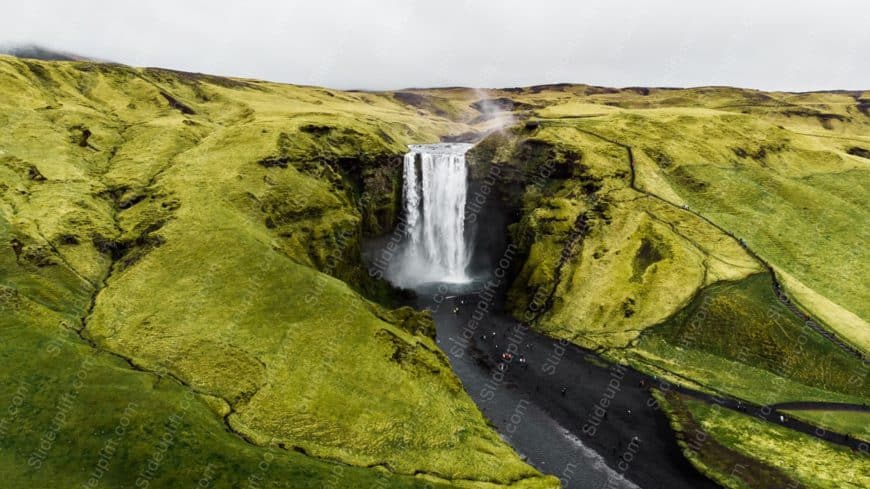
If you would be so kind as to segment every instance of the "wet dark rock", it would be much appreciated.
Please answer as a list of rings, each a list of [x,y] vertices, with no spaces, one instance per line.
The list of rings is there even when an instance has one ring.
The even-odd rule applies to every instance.
[[[832,121],[836,121],[845,122],[849,120],[849,118],[839,114],[827,113],[806,109],[792,109],[781,112],[787,117],[795,116],[800,117],[815,117],[825,129],[833,129]]]
[[[397,92],[392,95],[395,99],[405,104],[410,105],[417,107],[423,107],[425,104],[427,99],[423,95],[411,92]]]
[[[65,234],[58,237],[58,242],[63,245],[77,245],[80,243],[78,237],[74,235],[70,234]]]
[[[160,93],[173,109],[179,110],[182,113],[186,115],[191,115],[196,114],[194,110],[171,95],[164,91],[161,91]]]
[[[141,236],[134,241],[133,246],[127,248],[127,251],[122,258],[118,260],[117,266],[119,270],[125,269],[139,261],[149,252],[153,249],[161,246],[166,242],[162,236],[154,234],[147,235]]]
[[[240,88],[261,90],[261,88],[254,82],[193,72],[190,72],[161,68],[148,67],[143,69],[142,72],[150,78],[154,78],[160,81],[172,82],[178,80],[188,85],[197,85],[203,82],[227,88]],[[119,65],[113,65],[113,69],[117,70]],[[93,65],[99,67],[104,65]]]
[[[598,86],[590,86],[586,88],[586,95],[609,94],[616,94],[620,93],[620,90],[615,88]]]
[[[20,256],[23,249],[23,243],[14,237],[11,241],[10,239],[10,244],[15,255],[17,260]]]
[[[163,221],[158,221],[145,228],[139,236],[131,240],[109,238],[98,234],[92,235],[92,243],[99,252],[110,257],[113,262],[116,262],[119,269],[127,268],[138,261],[153,249],[163,245],[166,241],[161,235],[152,234],[162,227],[166,223]]]
[[[258,161],[259,164],[267,168],[272,168],[276,167],[286,169],[289,163],[289,158],[280,156],[271,156],[262,159]]]
[[[671,167],[674,163],[670,156],[654,148],[642,148],[642,151],[655,162],[661,168],[666,169]],[[746,152],[738,147],[735,151]]]
[[[627,298],[625,302],[622,305],[624,317],[628,318],[634,315],[635,311],[634,308],[635,302],[633,298]]]
[[[440,105],[446,102],[444,99],[427,95],[411,92],[403,91],[405,92],[394,92],[393,97],[400,103],[420,109],[428,111],[436,116],[449,118],[450,114]]]
[[[22,262],[31,264],[40,267],[50,266],[56,264],[55,260],[49,247],[42,245],[33,244],[24,246],[19,260]]]
[[[127,249],[127,245],[122,242],[111,239],[98,234],[92,236],[92,243],[97,250],[101,253],[108,256],[113,260],[118,260],[123,256]]]
[[[46,179],[41,173],[36,166],[30,165],[28,169],[28,177],[33,181],[45,181]]]
[[[79,146],[82,147],[87,147],[88,145],[88,140],[92,134],[90,130],[86,128],[82,130],[81,138],[79,142]]]
[[[334,127],[322,125],[310,124],[306,124],[299,128],[302,132],[320,136],[326,135],[335,129]]]
[[[870,159],[870,150],[864,148],[858,147],[852,147],[847,150],[848,154],[869,159]]]
[[[92,147],[89,142],[89,140],[92,135],[92,131],[86,127],[80,124],[78,124],[73,126],[69,128],[70,134],[70,142],[77,145],[82,148]]]
[[[126,197],[121,198],[117,206],[121,209],[127,209],[135,205],[145,199],[146,195],[143,193],[136,193]]]

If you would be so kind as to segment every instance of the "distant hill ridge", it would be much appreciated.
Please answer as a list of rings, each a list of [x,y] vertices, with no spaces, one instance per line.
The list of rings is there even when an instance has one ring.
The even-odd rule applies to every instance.
[[[0,54],[6,54],[17,57],[50,61],[92,61],[97,62],[102,61],[94,58],[83,56],[65,51],[56,50],[35,44],[18,45],[0,46]]]

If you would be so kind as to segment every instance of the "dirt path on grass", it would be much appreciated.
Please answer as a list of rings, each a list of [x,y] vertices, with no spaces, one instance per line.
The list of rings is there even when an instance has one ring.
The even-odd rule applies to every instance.
[[[774,404],[769,407],[778,410],[809,410],[832,411],[870,412],[870,407],[865,404],[859,405],[855,404],[831,402],[811,401],[797,401],[793,402],[787,402]]]

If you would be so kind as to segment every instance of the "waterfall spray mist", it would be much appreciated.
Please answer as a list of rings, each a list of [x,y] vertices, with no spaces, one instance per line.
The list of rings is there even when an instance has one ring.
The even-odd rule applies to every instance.
[[[516,123],[516,119],[511,111],[506,109],[487,91],[483,89],[474,89],[474,93],[477,98],[476,107],[481,114],[482,118],[487,121],[486,125],[487,131],[503,131]]]

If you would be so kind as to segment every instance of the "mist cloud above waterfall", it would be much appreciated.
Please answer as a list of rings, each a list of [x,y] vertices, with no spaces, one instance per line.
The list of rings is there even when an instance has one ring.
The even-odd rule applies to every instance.
[[[688,86],[722,84],[767,89],[807,90],[841,88],[870,89],[870,70],[865,51],[870,44],[870,3],[865,0],[832,0],[825,2],[795,0],[700,2],[687,0],[635,1],[622,0],[521,2],[516,0],[481,2],[450,0],[419,2],[388,0],[374,2],[329,0],[240,2],[224,0],[121,2],[34,0],[4,4],[0,25],[0,44],[33,43],[86,56],[142,66],[154,66],[334,87],[378,89],[439,86],[504,87],[559,82],[579,82],[615,86]]]
[[[489,129],[497,129],[502,130],[513,125],[515,121],[513,113],[515,103],[512,99],[492,98],[487,90],[475,89],[474,91],[478,101],[472,104],[481,114],[482,119],[490,121]]]

